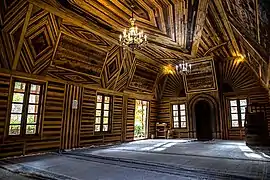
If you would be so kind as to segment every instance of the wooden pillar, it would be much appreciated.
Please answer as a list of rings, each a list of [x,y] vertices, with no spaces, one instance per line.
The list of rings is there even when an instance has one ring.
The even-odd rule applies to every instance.
[[[126,133],[127,117],[127,110],[128,98],[125,94],[123,97],[122,115],[122,123],[121,138],[121,142],[125,142],[126,140]]]

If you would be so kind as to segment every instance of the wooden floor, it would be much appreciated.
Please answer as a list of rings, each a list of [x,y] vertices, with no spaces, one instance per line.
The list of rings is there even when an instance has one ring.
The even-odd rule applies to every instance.
[[[142,140],[108,147],[92,148],[83,149],[65,152],[61,154],[54,153],[32,156],[9,159],[0,161],[1,167],[13,172],[30,175],[34,178],[61,179],[94,179],[101,180],[110,179],[114,180],[125,179],[131,180],[140,179],[198,179],[270,179],[270,174],[268,173],[270,169],[270,152],[268,148],[260,149],[249,148],[243,141],[227,141],[221,140],[201,142],[194,140]]]

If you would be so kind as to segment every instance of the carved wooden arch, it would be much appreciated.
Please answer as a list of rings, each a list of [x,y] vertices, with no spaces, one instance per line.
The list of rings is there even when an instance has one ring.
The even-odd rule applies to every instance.
[[[209,103],[210,107],[211,107],[212,119],[212,134],[213,138],[217,137],[217,122],[219,121],[218,110],[218,104],[216,100],[213,96],[206,94],[198,94],[190,99],[189,102],[188,107],[190,120],[189,123],[190,137],[195,138],[197,137],[196,132],[196,123],[195,110],[195,106],[198,102],[203,100]]]

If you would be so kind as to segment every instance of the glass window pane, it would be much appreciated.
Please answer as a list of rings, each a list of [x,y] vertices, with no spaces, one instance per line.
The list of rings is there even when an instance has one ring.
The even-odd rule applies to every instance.
[[[104,104],[104,110],[109,110],[109,104]]]
[[[180,110],[184,110],[185,108],[185,104],[181,104],[180,106]]]
[[[182,116],[181,119],[181,121],[186,121],[186,117],[184,116]]]
[[[101,107],[102,103],[97,103],[96,109],[101,109]]]
[[[100,124],[101,123],[100,119],[101,121],[101,117],[96,117],[95,124]]]
[[[26,134],[35,134],[36,132],[36,125],[27,125],[26,128]]]
[[[29,115],[28,113],[27,118],[27,124],[36,124],[37,122],[37,120],[38,116],[36,115]]]
[[[178,111],[173,111],[173,116],[178,116]]]
[[[173,105],[173,110],[178,110],[178,105]]]
[[[101,116],[101,110],[96,110],[96,116]]]
[[[105,101],[103,102],[107,103],[110,103],[110,97],[106,96],[105,97]]]
[[[174,122],[178,122],[178,117],[174,117]]]
[[[16,102],[23,103],[24,98],[24,94],[22,93],[13,93],[13,98],[12,102]]]
[[[108,125],[103,125],[103,131],[108,131]]]
[[[28,113],[38,113],[38,105],[28,105]]]
[[[100,131],[100,125],[95,125],[95,131]]]
[[[14,91],[19,92],[25,92],[25,85],[27,84],[20,82],[15,82]]]
[[[103,122],[103,124],[108,124],[108,118],[106,117],[104,117]]]
[[[242,121],[242,127],[245,127],[245,121]]]
[[[109,111],[104,111],[104,117],[108,117],[109,115]]]
[[[183,110],[180,112],[182,117],[183,116],[186,114],[185,111],[186,110]]]
[[[238,113],[237,107],[231,107],[231,113]]]
[[[10,120],[10,124],[20,124],[21,122],[21,114],[11,114]]]
[[[230,102],[230,106],[237,106],[237,100],[231,100]]]
[[[241,119],[244,120],[245,120],[245,114],[241,114]]]
[[[20,125],[10,125],[9,128],[9,135],[19,135],[20,133]]]
[[[29,104],[30,103],[38,104],[39,102],[39,95],[36,95],[30,94],[29,100]]]
[[[232,120],[238,120],[238,114],[231,114],[232,118]]]
[[[174,122],[174,128],[179,128],[179,123],[178,122]]]
[[[245,113],[246,107],[244,106],[245,107],[240,107],[241,111],[241,113]]]
[[[238,121],[232,121],[232,127],[238,127],[239,126]]]
[[[185,128],[186,126],[186,122],[181,122],[181,128]]]
[[[102,102],[102,96],[101,95],[97,95],[97,102]]]
[[[40,92],[40,85],[31,84],[30,94],[31,93],[39,94]]]
[[[247,104],[247,100],[245,99],[241,100],[240,101],[240,106],[246,106]]]
[[[22,111],[23,105],[21,104],[12,104],[12,108],[11,112],[14,113],[22,113]]]

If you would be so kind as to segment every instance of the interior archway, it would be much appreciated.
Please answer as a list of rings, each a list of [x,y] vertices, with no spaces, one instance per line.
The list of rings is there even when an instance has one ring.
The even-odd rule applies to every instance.
[[[212,135],[212,129],[213,113],[211,107],[211,106],[208,101],[203,100],[199,100],[195,105],[195,113],[196,125],[196,129],[197,139],[200,140],[210,140],[213,138]]]

